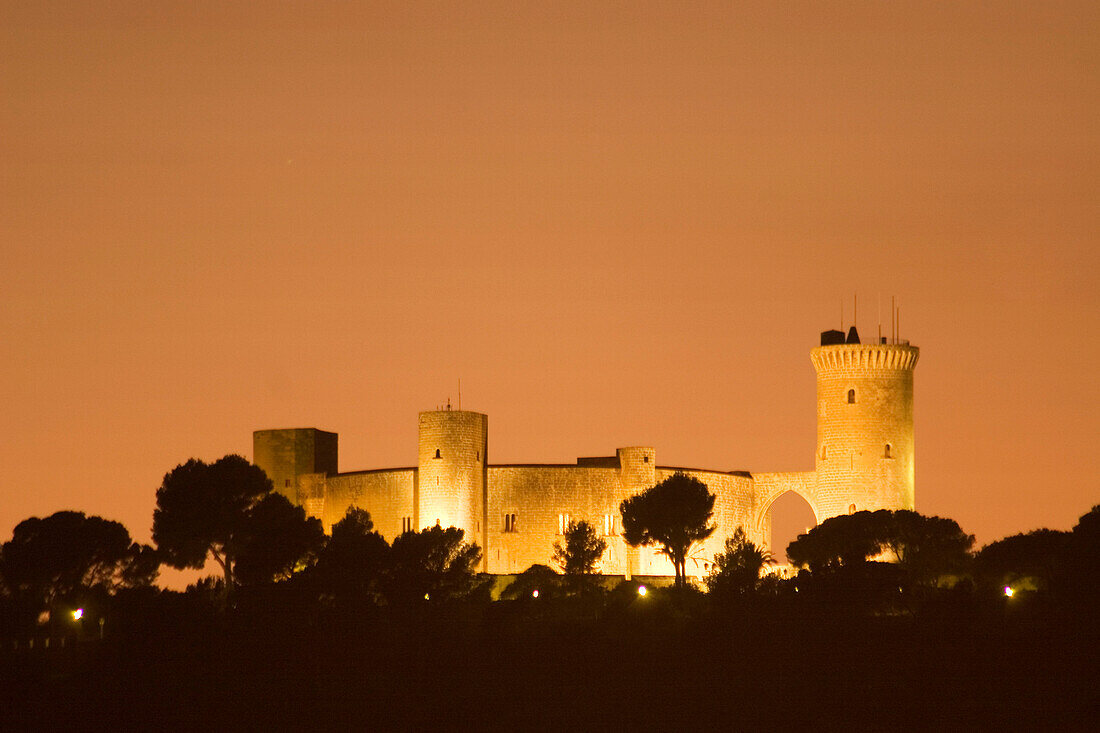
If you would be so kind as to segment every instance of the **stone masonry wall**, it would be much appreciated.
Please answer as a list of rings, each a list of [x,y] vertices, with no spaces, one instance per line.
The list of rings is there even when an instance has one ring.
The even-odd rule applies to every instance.
[[[716,527],[715,531],[707,541],[696,548],[686,563],[686,573],[701,576],[709,570],[715,554],[723,551],[726,539],[734,533],[738,526],[743,526],[751,542],[761,542],[759,534],[753,524],[752,517],[754,490],[754,479],[748,476],[729,473],[694,469],[669,468],[661,467],[656,472],[656,481],[660,482],[679,471],[703,482],[716,497],[713,522]],[[671,563],[661,557],[668,566],[668,572],[673,573]]]
[[[412,527],[414,512],[413,500],[416,468],[399,468],[341,474],[328,477],[325,483],[325,502],[321,517],[326,533],[331,533],[332,525],[344,517],[347,509],[352,506],[369,511],[376,529],[390,542],[407,527]]]
[[[817,372],[816,512],[818,520],[853,511],[884,509],[914,509],[913,373],[919,354],[919,349],[907,345],[865,344],[844,344],[812,349],[811,358]]]
[[[453,526],[463,529],[468,539],[479,543],[483,548],[487,451],[487,416],[476,412],[453,410],[420,413],[418,427],[418,473],[415,522],[417,530],[439,524],[444,527]]]
[[[336,473],[338,465],[338,434],[310,428],[256,430],[253,435],[253,462],[264,470],[273,483],[275,491],[282,494],[292,502],[302,504],[297,495],[298,477],[308,474]]]

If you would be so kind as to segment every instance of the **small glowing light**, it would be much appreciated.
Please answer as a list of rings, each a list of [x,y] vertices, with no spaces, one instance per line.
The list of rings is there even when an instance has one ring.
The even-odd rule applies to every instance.
[[[532,591],[532,597],[534,598],[538,598],[539,596],[539,590],[536,589]]]
[[[639,595],[644,597],[647,593],[647,589],[644,585],[640,585],[642,586],[639,586],[637,591]]]
[[[430,600],[430,595],[431,594],[427,593],[424,595],[424,599],[426,600]]]
[[[83,616],[84,611],[82,608],[72,611],[72,618],[75,620],[80,620]]]
[[[1011,598],[1014,594],[1014,590],[1009,586],[1004,586],[1003,592],[1005,596]]]

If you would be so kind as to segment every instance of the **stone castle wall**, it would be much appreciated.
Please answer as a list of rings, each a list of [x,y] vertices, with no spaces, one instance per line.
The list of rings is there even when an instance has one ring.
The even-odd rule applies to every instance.
[[[567,465],[508,465],[489,467],[489,503],[487,548],[488,573],[517,573],[534,563],[550,564],[553,543],[562,539],[560,531],[564,514],[575,520],[586,520],[605,535],[605,516],[618,516],[618,503],[623,492],[618,469]],[[605,573],[622,573],[625,568],[625,549],[619,537],[617,543],[612,541]],[[516,523],[511,529],[511,518],[514,514]]]
[[[638,575],[673,574],[672,563],[651,548],[628,548],[621,536],[620,502],[679,471],[703,481],[716,496],[714,513],[715,533],[687,560],[688,575],[702,576],[735,528],[743,526],[750,540],[771,548],[770,507],[777,497],[791,491],[806,499],[818,520],[863,509],[914,509],[913,373],[920,350],[905,344],[859,344],[857,334],[854,342],[826,344],[810,351],[817,376],[817,440],[814,471],[754,474],[656,466],[655,449],[645,446],[619,448],[614,456],[578,459],[577,465],[489,465],[487,415],[451,409],[420,413],[417,467],[337,474],[336,434],[310,429],[255,431],[253,461],[267,472],[279,490],[321,519],[328,532],[351,505],[370,511],[377,530],[390,540],[402,532],[438,524],[459,527],[483,549],[482,571],[503,574],[520,572],[535,563],[550,564],[554,543],[562,541],[562,530],[569,520],[587,520],[609,543],[600,568],[606,574]]]
[[[329,476],[325,482],[323,511],[312,515],[321,518],[326,532],[331,534],[331,526],[343,518],[348,508],[353,506],[369,511],[376,530],[390,541],[404,531],[414,527],[415,508],[414,504],[416,468],[399,468],[349,473]]]

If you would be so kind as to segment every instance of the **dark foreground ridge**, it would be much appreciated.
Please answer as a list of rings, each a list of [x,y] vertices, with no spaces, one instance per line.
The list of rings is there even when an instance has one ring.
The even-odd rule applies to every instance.
[[[424,728],[451,730],[597,728],[620,730],[727,730],[854,727],[881,730],[1090,730],[1098,712],[1098,630],[1089,607],[1047,608],[1040,598],[982,602],[949,592],[917,614],[875,615],[846,604],[794,597],[764,597],[717,608],[692,590],[658,589],[641,598],[631,588],[595,598],[566,598],[395,608],[328,609],[320,614],[278,591],[242,597],[238,608],[223,614],[202,609],[182,594],[149,593],[131,598],[131,613],[119,613],[114,635],[44,648],[6,648],[0,655],[0,698],[5,730],[215,730],[242,729],[319,730],[348,726],[386,730]]]

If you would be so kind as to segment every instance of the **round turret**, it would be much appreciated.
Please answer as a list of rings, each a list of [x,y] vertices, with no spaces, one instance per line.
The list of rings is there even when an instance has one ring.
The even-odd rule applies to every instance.
[[[861,344],[853,327],[845,343],[837,343],[836,332],[822,334],[822,346],[812,349],[811,356],[817,375],[816,495],[820,521],[828,517],[863,510],[892,509],[914,509],[913,373],[919,356],[919,349],[904,342],[895,343]]]
[[[420,413],[418,433],[417,517],[413,519],[420,529],[438,524],[444,527],[454,526],[464,530],[468,541],[476,541],[483,547],[487,455],[487,416],[476,412],[447,409]]]

